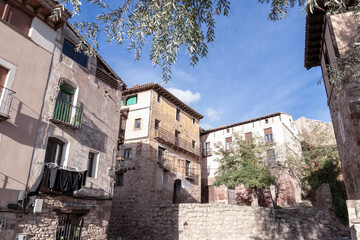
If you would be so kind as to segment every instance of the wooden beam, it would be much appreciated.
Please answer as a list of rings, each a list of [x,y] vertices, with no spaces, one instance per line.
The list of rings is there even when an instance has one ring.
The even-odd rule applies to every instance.
[[[35,9],[36,14],[37,13],[41,13],[45,8],[42,6],[41,6]]]

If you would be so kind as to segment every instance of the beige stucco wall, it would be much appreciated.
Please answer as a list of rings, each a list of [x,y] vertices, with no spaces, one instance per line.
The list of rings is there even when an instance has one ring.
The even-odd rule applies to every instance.
[[[0,178],[2,185],[0,189],[0,206],[4,207],[10,202],[17,202],[18,190],[25,190],[30,165],[32,156],[35,138],[38,127],[41,110],[51,62],[51,54],[40,46],[34,43],[30,38],[19,32],[2,21],[0,21],[0,62],[6,62],[16,67],[16,69],[10,71],[10,75],[14,74],[13,86],[6,85],[17,93],[13,101],[9,120],[0,122],[0,153],[1,157]]]

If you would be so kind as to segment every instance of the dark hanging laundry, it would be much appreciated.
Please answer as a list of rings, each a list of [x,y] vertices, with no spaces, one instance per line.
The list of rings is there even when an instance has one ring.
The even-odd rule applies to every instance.
[[[56,191],[61,192],[66,195],[72,195],[73,192],[79,190],[86,184],[87,170],[81,172],[77,171],[73,171],[62,169],[57,167],[53,168],[44,165],[39,176],[27,194],[28,206],[33,205],[42,185],[50,189]]]

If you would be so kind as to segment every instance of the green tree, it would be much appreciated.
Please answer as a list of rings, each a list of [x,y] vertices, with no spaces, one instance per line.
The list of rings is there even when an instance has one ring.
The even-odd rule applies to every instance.
[[[270,147],[269,145],[264,143],[263,139],[257,139],[253,138],[248,140],[244,140],[238,135],[235,134],[231,150],[225,150],[220,143],[216,145],[216,154],[220,156],[217,160],[219,164],[218,170],[215,173],[215,182],[212,184],[216,186],[224,185],[229,188],[234,188],[237,186],[242,184],[246,187],[251,189],[253,200],[253,205],[258,205],[257,193],[257,189],[263,189],[275,183],[275,178],[271,176],[270,171],[266,168],[263,156],[266,149]]]

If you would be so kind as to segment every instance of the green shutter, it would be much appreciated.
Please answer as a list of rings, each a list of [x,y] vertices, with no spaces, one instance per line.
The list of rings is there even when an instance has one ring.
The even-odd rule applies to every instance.
[[[60,88],[62,91],[72,95],[74,95],[75,91],[74,90],[70,88],[65,85],[61,85]]]
[[[121,106],[123,106],[123,100],[121,100]]]
[[[138,103],[137,102],[137,95],[133,95],[135,96],[129,96],[131,97],[127,98],[126,103],[126,105],[130,105]]]

